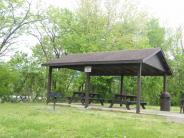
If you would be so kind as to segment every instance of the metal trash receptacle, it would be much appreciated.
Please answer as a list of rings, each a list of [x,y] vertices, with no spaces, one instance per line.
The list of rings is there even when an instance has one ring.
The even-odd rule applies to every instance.
[[[171,102],[171,98],[169,93],[167,92],[163,92],[160,96],[160,111],[170,111]]]

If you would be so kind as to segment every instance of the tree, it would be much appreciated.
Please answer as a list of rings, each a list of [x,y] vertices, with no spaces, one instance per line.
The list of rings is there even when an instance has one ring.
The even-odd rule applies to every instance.
[[[21,36],[29,26],[29,25],[38,21],[41,20],[39,15],[34,15],[31,11],[31,3],[25,0],[1,0],[0,5],[0,56],[4,56],[12,47],[12,45],[16,43],[17,38]]]
[[[0,99],[4,101],[1,102],[3,102],[8,99],[8,96],[13,93],[13,88],[15,81],[16,83],[17,78],[17,74],[10,68],[9,68],[8,64],[2,64],[1,62],[0,67],[0,85],[1,83],[0,92]]]
[[[149,43],[151,47],[159,47],[165,50],[169,49],[168,48],[168,47],[164,45],[165,39],[165,28],[160,26],[159,23],[160,22],[156,19],[153,19],[149,21],[147,27],[148,25],[148,32],[147,36],[148,34]]]
[[[183,71],[184,65],[184,57],[183,40],[183,30],[181,26],[177,28],[174,31],[170,32],[169,38],[169,42],[170,48],[169,52],[171,56],[171,59],[169,61],[172,68],[173,74],[173,75],[169,80],[169,89],[173,98],[172,99],[172,103],[176,105],[176,104],[180,104],[177,102],[179,102],[180,96],[183,92],[184,87],[184,69]]]
[[[14,56],[8,63],[11,68],[16,72],[18,78],[16,82],[14,84],[14,94],[17,95],[30,96],[33,98],[39,96],[44,96],[45,92],[46,92],[45,85],[45,72],[37,63],[33,58],[29,57],[28,56],[27,54],[17,52]]]

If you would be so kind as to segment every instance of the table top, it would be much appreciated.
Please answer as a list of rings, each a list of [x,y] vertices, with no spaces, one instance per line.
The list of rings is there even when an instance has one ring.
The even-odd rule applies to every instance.
[[[85,92],[75,92],[72,94],[77,95],[81,95],[85,96]],[[100,94],[98,93],[89,93],[89,96],[100,96]]]
[[[128,98],[136,98],[138,96],[132,95],[127,95],[115,94],[115,97]]]

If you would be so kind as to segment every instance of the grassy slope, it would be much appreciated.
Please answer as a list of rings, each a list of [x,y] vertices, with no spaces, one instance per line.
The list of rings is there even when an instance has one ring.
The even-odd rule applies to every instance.
[[[57,107],[56,112],[53,111],[51,106],[47,106],[43,104],[0,104],[0,138],[37,138],[50,138],[54,137],[59,138],[71,138],[75,137],[80,138],[89,138],[93,137],[106,138],[123,138],[124,135],[127,138],[176,138],[179,136],[184,136],[184,124],[180,124],[168,122],[164,118],[156,116],[144,115],[139,115],[127,113],[110,112],[102,111],[96,111],[66,107]]]

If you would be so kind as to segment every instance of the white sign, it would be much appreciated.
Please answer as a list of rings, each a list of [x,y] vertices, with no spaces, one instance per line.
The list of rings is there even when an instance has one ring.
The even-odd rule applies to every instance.
[[[84,68],[84,72],[91,72],[92,69],[91,66],[87,66]]]

